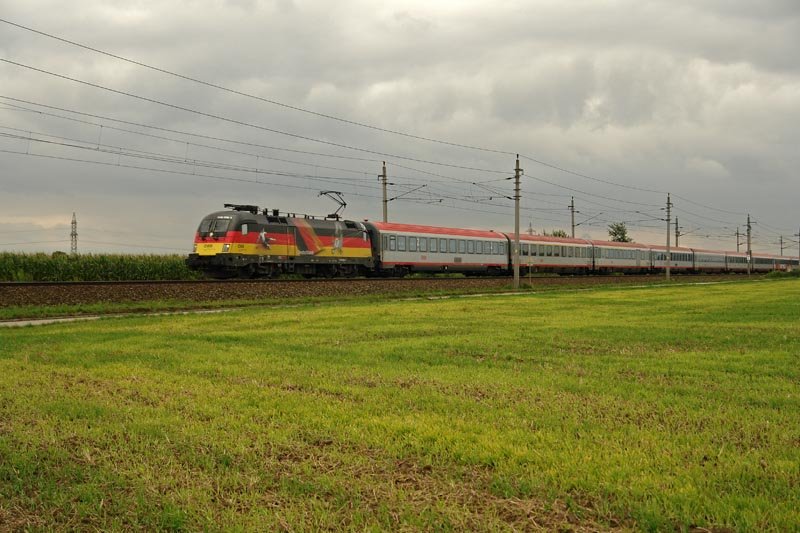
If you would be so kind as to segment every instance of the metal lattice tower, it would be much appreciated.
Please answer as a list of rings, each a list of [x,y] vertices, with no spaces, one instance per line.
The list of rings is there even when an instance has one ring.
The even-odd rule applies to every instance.
[[[71,241],[71,254],[76,255],[78,250],[77,246],[78,242],[77,223],[76,215],[73,211],[73,215],[71,223],[71,235],[70,233]]]

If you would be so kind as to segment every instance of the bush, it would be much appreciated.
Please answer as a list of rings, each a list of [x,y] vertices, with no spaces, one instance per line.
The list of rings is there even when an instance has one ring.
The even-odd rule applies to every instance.
[[[775,279],[796,278],[800,278],[800,269],[796,269],[788,272],[784,271],[776,271],[770,272],[767,276],[768,278]]]

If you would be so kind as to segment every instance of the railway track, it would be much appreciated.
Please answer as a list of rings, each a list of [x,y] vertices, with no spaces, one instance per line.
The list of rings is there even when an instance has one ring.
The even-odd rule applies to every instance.
[[[303,279],[224,279],[220,280],[214,279],[192,280],[147,280],[107,281],[33,281],[11,282],[0,282],[0,287],[39,287],[78,286],[146,285],[209,285],[246,284],[261,283],[265,284],[328,283],[339,283],[343,282],[354,283],[413,281],[448,280],[511,280],[511,277],[497,276],[490,277],[436,278],[329,278]],[[533,279],[545,279],[560,276],[554,275],[552,276],[539,276]]]
[[[490,278],[409,278],[370,279],[266,280],[261,281],[243,280],[86,282],[25,282],[0,284],[0,307],[70,305],[117,303],[131,303],[153,301],[232,302],[246,300],[267,301],[321,297],[346,297],[368,295],[396,295],[464,293],[510,289],[511,278],[494,277]],[[585,287],[598,285],[654,283],[664,281],[662,276],[636,276],[534,277],[530,279],[534,287],[544,288],[567,287]],[[683,282],[740,279],[744,276],[720,275],[680,276]],[[528,278],[523,278],[523,286],[529,282]]]

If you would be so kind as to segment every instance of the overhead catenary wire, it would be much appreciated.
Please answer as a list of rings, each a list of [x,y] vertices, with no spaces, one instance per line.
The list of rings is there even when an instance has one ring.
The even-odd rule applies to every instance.
[[[346,184],[354,179],[318,175],[302,174],[285,171],[279,171],[262,168],[247,167],[198,159],[186,159],[180,156],[129,149],[111,145],[97,144],[92,140],[72,140],[82,144],[75,144],[35,138],[26,130],[20,130],[30,134],[26,136],[0,133],[0,137],[5,137],[52,145],[85,150],[95,153],[102,153],[135,158],[139,158],[167,163],[196,167],[260,174],[316,180],[329,180],[333,183]],[[470,199],[447,193],[439,193],[440,198],[458,201],[470,201]],[[477,201],[473,203],[498,207],[503,207],[501,204]],[[499,191],[494,191],[497,198],[507,198]],[[368,185],[361,185],[369,189],[377,189],[377,187]],[[535,211],[531,207],[525,207],[524,211]],[[50,137],[63,138],[60,136],[46,135]],[[560,222],[553,219],[544,219],[554,222]],[[404,195],[409,193],[401,193],[400,198]],[[401,187],[411,187],[403,185],[397,185]],[[192,171],[193,175],[198,173]]]
[[[367,158],[341,155],[262,144],[180,130],[135,122],[97,114],[20,99],[0,94],[0,98],[57,111],[74,114],[95,119],[171,133],[243,146],[337,159],[374,163],[381,163],[382,159]],[[97,127],[102,127],[141,136],[164,139],[183,144],[189,144],[193,146],[206,147],[210,146],[181,139],[176,139],[107,125],[34,109],[16,106],[21,110],[58,118]],[[464,183],[470,183],[474,180],[441,174],[398,163],[390,157],[386,160],[391,162],[393,166],[432,176],[444,178],[453,181]],[[278,160],[282,159],[263,155],[244,152],[245,155]],[[212,149],[237,153],[237,151],[211,146]],[[345,171],[364,174],[364,170],[340,169]],[[320,164],[295,162],[297,163],[324,168]],[[405,176],[393,175],[394,178],[411,179],[415,178]],[[501,171],[492,171],[501,174],[507,174]]]
[[[584,191],[559,184],[528,174],[525,174],[526,177],[555,187],[561,188],[585,195],[591,196],[608,200],[632,205],[636,205],[648,207],[660,207],[658,204],[651,204],[618,199],[596,194],[588,193]]]
[[[68,239],[60,239],[62,240],[42,241],[32,241],[18,242],[4,243],[0,243],[0,246],[8,246],[31,245],[46,244],[63,243],[68,242]]]
[[[313,191],[319,191],[316,188],[254,179],[241,178],[194,172],[164,169],[118,162],[108,162],[35,153],[30,153],[14,150],[0,149],[0,153],[4,153],[38,158],[92,164],[104,166],[148,171],[153,172],[226,181],[237,182]],[[477,213],[481,213],[506,216],[508,213],[481,209],[473,207],[462,207],[440,203],[436,205],[451,209]],[[380,200],[379,196],[364,194],[353,190],[350,195]],[[428,202],[408,201],[412,203],[426,204]]]
[[[117,119],[110,117],[84,112],[16,98],[0,94],[0,98],[78,115],[130,125],[223,142],[262,148],[343,159],[371,162],[380,161],[376,159],[346,156],[253,143],[177,130]],[[579,194],[605,199],[620,203],[626,203],[636,205],[655,205],[616,199],[553,183],[547,180],[533,176],[528,176],[547,185],[559,187]],[[394,162],[395,166],[413,171],[462,183],[477,183],[468,179],[449,176],[424,170]],[[81,121],[75,118],[17,106],[21,110],[38,113],[43,115],[81,122],[96,127],[114,127],[87,121]],[[178,139],[167,139],[175,142],[224,151],[229,151],[226,149]],[[309,163],[308,165],[320,168],[336,169],[342,171],[363,174],[367,172],[351,169],[344,169]],[[523,194],[523,197],[531,198],[542,195],[568,197],[566,194],[561,195],[537,191],[530,194]],[[255,157],[260,157],[292,163],[303,163],[259,154],[243,153]],[[606,208],[611,208],[610,206],[579,196],[582,201]],[[140,135],[158,137],[151,134],[120,128],[115,128],[121,131]],[[719,222],[726,222],[678,208],[685,213]],[[613,208],[622,212],[641,212],[618,208]],[[489,181],[500,181],[508,178],[497,178]],[[414,179],[407,176],[401,179]],[[229,150],[235,154],[239,151]],[[426,160],[418,160],[424,164]],[[494,171],[499,174],[503,171]]]
[[[129,58],[98,48],[12,21],[0,18],[0,22],[51,39],[154,71],[222,91],[252,99],[280,107],[343,123],[418,140],[478,151],[507,155],[512,155],[516,152],[460,143],[384,128],[371,124],[316,111],[276,100],[255,95],[234,89]],[[666,191],[626,184],[569,169],[561,165],[554,164],[520,152],[520,157],[546,167],[586,179],[613,186],[647,193],[665,194]],[[693,205],[725,213],[741,215],[744,213],[727,210],[704,204],[674,193],[675,197]]]
[[[75,82],[84,84],[151,102],[169,106],[186,111],[195,112],[208,117],[222,120],[226,120],[243,125],[264,129],[267,131],[273,131],[281,134],[288,135],[313,142],[322,142],[336,147],[362,151],[379,155],[390,157],[395,157],[406,160],[427,164],[448,166],[466,170],[502,174],[503,171],[458,165],[444,163],[389,154],[377,151],[368,150],[360,147],[356,147],[313,138],[282,131],[265,128],[252,124],[242,122],[202,112],[198,110],[194,110],[155,100],[110,88],[47,71],[38,68],[8,60],[0,59],[8,63],[48,74]],[[549,167],[559,171],[564,172],[580,177],[609,185],[645,192],[658,193],[662,192],[655,189],[649,189],[641,187],[621,184],[608,179],[600,178],[584,173],[572,171],[562,166],[549,163],[533,157],[522,154],[521,156],[526,159]],[[510,154],[510,152],[488,149],[455,143],[451,143],[421,136],[416,136],[402,132],[397,132],[390,130],[385,130],[368,124],[364,124],[318,113],[308,110],[300,108],[296,108],[296,110],[312,113],[325,118],[329,118],[351,123],[355,125],[368,127],[382,131],[404,135],[422,140],[426,140],[466,148],[481,150],[503,154]],[[560,187],[583,194],[616,202],[634,205],[651,205],[638,202],[627,201],[594,194],[544,181],[552,186]],[[734,214],[739,214],[739,213],[709,206],[688,199],[678,195],[673,196],[687,202],[707,209]],[[51,37],[80,46],[91,49],[90,47],[76,43],[40,32],[36,30],[19,25],[15,23],[0,19],[0,22],[5,22],[15,26]],[[725,224],[732,224],[732,223],[683,210],[681,211],[709,220]],[[327,168],[347,172],[361,173],[364,171],[359,171],[347,169],[338,169],[335,167],[325,167],[308,164],[322,168]],[[91,50],[105,54],[127,61],[136,62],[120,56],[118,57],[96,49]],[[193,81],[204,83],[202,80],[197,80],[177,74],[178,76]],[[282,160],[285,162],[295,164],[305,164],[288,160]],[[219,86],[217,88],[224,90],[229,90],[227,88]],[[233,166],[229,166],[227,170],[235,170]],[[208,146],[209,149],[220,149],[217,147],[212,147]],[[540,211],[546,210],[546,208],[536,208]],[[451,177],[440,175],[450,180]],[[143,66],[151,68],[149,65],[141,64]],[[168,71],[162,71],[171,74],[176,74]],[[244,93],[240,93],[245,96],[252,96]],[[416,171],[425,172],[418,169],[413,169]],[[293,108],[293,106],[286,105],[286,107]],[[462,181],[457,178],[452,178],[458,181]],[[338,157],[334,155],[328,155],[331,157]],[[104,125],[98,125],[101,129]],[[272,159],[281,160],[278,158],[270,158]],[[266,155],[262,157],[269,159]],[[156,67],[155,70],[161,70]],[[200,164],[198,161],[194,164]],[[269,171],[263,172],[269,174]]]
[[[373,150],[298,134],[223,116],[139,95],[61,74],[0,57],[0,62],[6,63],[58,78],[139,100],[233,124],[316,143],[323,144],[349,150],[422,163],[460,169],[491,173],[505,173],[505,171],[479,168],[421,159]]]
[[[634,190],[644,192],[662,194],[666,194],[666,192],[655,189],[652,189],[618,183],[607,179],[595,177],[587,174],[571,170],[561,166],[553,164],[520,153],[520,157],[536,163],[543,166],[579,177],[594,181],[630,190]]]
[[[475,146],[422,136],[394,130],[315,111],[309,109],[254,95],[165,69],[151,65],[115,54],[52,34],[0,18],[0,22],[53,39],[125,62],[212,88],[292,110],[339,122],[414,139],[450,146],[473,150],[506,155],[514,155],[515,152],[506,151],[484,147]]]
[[[11,138],[78,149],[88,150],[96,152],[129,157],[138,157],[158,161],[176,164],[180,164],[244,172],[252,172],[258,174],[283,175],[283,176],[317,180],[331,180],[335,182],[348,182],[359,181],[371,183],[372,179],[364,178],[348,178],[314,175],[265,168],[249,167],[194,158],[187,159],[183,157],[174,155],[127,148],[113,145],[101,144],[96,144],[92,141],[88,141],[36,132],[40,135],[72,142],[57,142],[33,137],[32,133],[28,136],[9,134],[0,132],[0,137]],[[18,131],[28,131],[1,126],[2,129],[14,129]]]

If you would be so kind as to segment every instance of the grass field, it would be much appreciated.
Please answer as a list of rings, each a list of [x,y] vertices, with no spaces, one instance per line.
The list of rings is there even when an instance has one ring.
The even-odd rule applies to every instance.
[[[800,284],[796,279],[731,284],[569,292],[426,301],[369,301],[241,311],[215,315],[132,318],[0,331],[0,529],[98,529],[389,530],[616,529],[799,530],[800,481]]]

